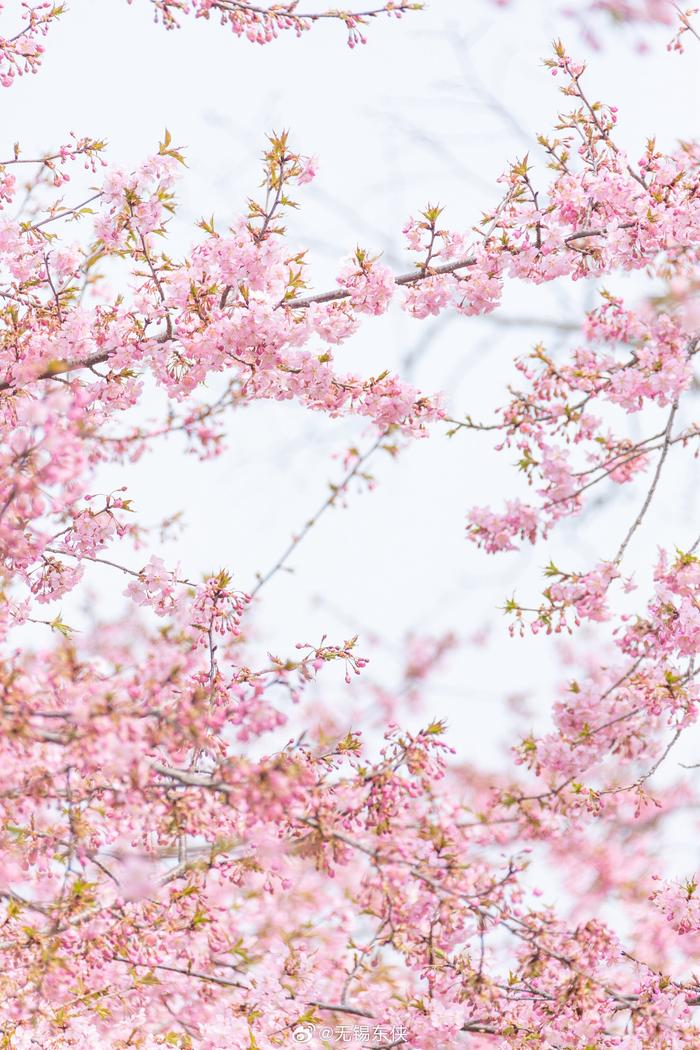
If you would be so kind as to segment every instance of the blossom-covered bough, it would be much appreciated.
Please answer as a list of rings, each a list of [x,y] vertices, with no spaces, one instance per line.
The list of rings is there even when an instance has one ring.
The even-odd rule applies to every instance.
[[[342,262],[334,288],[316,293],[308,286],[306,253],[285,234],[284,213],[299,201],[316,163],[275,133],[265,148],[263,191],[228,229],[203,219],[191,250],[180,259],[167,246],[182,156],[167,132],[157,152],[133,172],[107,166],[103,142],[75,137],[43,157],[26,158],[15,145],[0,165],[0,331],[2,629],[1,699],[0,1046],[11,1048],[165,1047],[264,1050],[307,1041],[374,1046],[663,1050],[698,1047],[700,897],[694,883],[659,880],[654,855],[660,825],[699,805],[689,776],[660,787],[653,777],[697,715],[700,630],[700,542],[659,552],[652,594],[640,594],[635,617],[611,613],[611,594],[632,588],[629,552],[671,458],[697,455],[700,432],[691,401],[700,332],[700,147],[689,141],[666,155],[651,140],[635,160],[617,146],[615,108],[594,100],[580,65],[558,43],[549,64],[566,99],[558,126],[539,140],[551,176],[524,157],[503,174],[501,204],[467,235],[449,230],[433,205],[405,224],[407,267],[397,274],[362,247]],[[339,667],[361,703],[363,685],[376,702],[359,639],[290,643],[290,654],[251,666],[244,629],[251,606],[321,514],[345,492],[374,451],[446,431],[516,451],[533,496],[469,511],[467,536],[490,553],[541,540],[611,486],[638,486],[638,509],[620,539],[584,570],[550,564],[542,597],[530,607],[508,600],[514,631],[572,632],[582,621],[610,622],[610,647],[554,701],[551,732],[516,742],[513,764],[488,777],[459,762],[439,720],[412,734],[400,728],[402,698],[429,695],[429,674],[452,641],[410,643],[401,694],[387,699],[383,744],[371,745],[335,711],[309,713],[304,695]],[[129,466],[178,432],[203,459],[220,453],[230,412],[256,399],[290,400],[332,417],[361,416],[371,432],[365,451],[348,455],[345,477],[267,573],[243,594],[225,569],[201,581],[165,561],[129,499]],[[367,378],[340,369],[341,347],[366,320],[396,305],[420,320],[451,309],[467,317],[497,311],[506,281],[543,282],[642,270],[654,279],[654,295],[631,303],[609,293],[585,319],[580,338],[555,358],[542,344],[517,363],[520,379],[495,420],[479,420],[386,372]],[[170,28],[190,14],[216,18],[255,41],[314,27],[298,5],[156,0],[156,14]],[[43,608],[77,588],[90,562],[122,577],[126,595],[144,612],[81,634]],[[1,41],[4,83],[38,68],[41,38],[60,9],[41,3],[24,8],[18,36]],[[545,905],[526,874],[533,851],[546,858],[573,891],[559,912]],[[421,5],[392,3],[364,12],[327,12],[346,25],[352,45],[375,15],[404,13]],[[139,406],[154,386],[168,397],[162,425],[147,424]],[[125,487],[96,496],[95,480],[105,465],[122,466]],[[21,650],[13,638],[27,622],[47,632],[44,646]],[[87,166],[93,191],[71,200],[70,174]],[[650,417],[662,419],[640,438],[627,420]],[[265,749],[269,734],[289,726],[289,744]]]

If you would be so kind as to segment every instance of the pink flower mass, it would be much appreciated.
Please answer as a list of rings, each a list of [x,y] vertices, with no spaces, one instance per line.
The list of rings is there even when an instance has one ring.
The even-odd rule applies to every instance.
[[[202,218],[181,245],[170,235],[188,165],[170,132],[139,165],[121,164],[102,141],[60,129],[60,145],[36,157],[6,142],[0,167],[0,748],[0,1050],[277,1050],[300,1043],[425,1050],[693,1050],[700,1048],[700,860],[673,856],[663,838],[671,825],[694,843],[700,796],[691,766],[674,761],[677,742],[693,740],[700,703],[700,537],[680,550],[673,535],[657,536],[654,563],[632,558],[668,471],[699,456],[700,422],[694,419],[700,334],[700,144],[690,136],[665,152],[652,136],[634,151],[624,147],[616,105],[597,99],[595,78],[577,52],[622,47],[624,32],[661,31],[666,61],[698,60],[697,12],[660,0],[585,0],[570,4],[574,58],[559,40],[544,61],[561,111],[532,153],[503,166],[493,203],[474,229],[451,229],[445,208],[418,203],[387,244],[338,244],[335,280],[316,290],[312,254],[296,235],[292,216],[313,197],[319,163],[285,132],[260,133],[261,184],[231,222]],[[375,486],[367,461],[382,450],[397,458],[448,435],[503,463],[503,497],[495,506],[466,506],[455,524],[467,555],[502,562],[535,548],[543,589],[529,600],[504,587],[507,646],[538,636],[540,660],[562,658],[566,680],[544,684],[549,710],[521,732],[516,709],[500,765],[467,761],[431,690],[444,664],[461,645],[486,646],[487,624],[467,643],[463,623],[409,634],[402,645],[398,686],[374,678],[369,653],[382,642],[358,631],[307,642],[300,621],[287,624],[288,651],[273,654],[254,619],[269,586],[327,509],[345,507],[355,485]],[[336,426],[356,424],[368,440],[342,457],[344,476],[268,573],[249,585],[245,551],[203,576],[170,558],[164,534],[178,523],[148,521],[130,495],[131,475],[179,440],[202,461],[223,456],[230,418],[261,400],[273,419],[288,401]],[[353,335],[405,312],[425,329],[447,317],[461,333],[488,316],[498,319],[511,292],[597,281],[591,307],[552,344],[520,337],[512,375],[490,415],[476,383],[469,407],[384,367],[379,339],[369,368],[352,356]],[[327,27],[353,48],[389,32],[398,55],[405,24],[433,17],[421,4],[396,0],[349,10],[224,0],[149,0],[160,30],[225,32],[233,54],[251,43],[308,49]],[[0,83],[17,93],[26,74],[43,75],[61,4],[1,4]],[[94,566],[117,580],[117,612],[77,631],[63,603],[90,602]],[[572,520],[581,538],[602,504],[615,501],[626,526],[604,550],[585,542],[549,550]],[[482,1],[497,27],[511,16],[511,3]],[[241,514],[255,512],[255,486],[237,493]],[[83,197],[71,188],[83,172],[93,188]],[[208,513],[223,513],[208,489]]]

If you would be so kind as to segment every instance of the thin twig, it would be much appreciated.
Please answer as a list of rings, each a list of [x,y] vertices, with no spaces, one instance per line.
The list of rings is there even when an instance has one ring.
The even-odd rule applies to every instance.
[[[284,567],[289,557],[305,538],[311,529],[328,509],[334,505],[340,495],[346,490],[349,483],[357,474],[360,469],[380,446],[388,433],[386,429],[377,438],[369,448],[357,458],[352,468],[338,485],[334,485],[329,496],[306,523],[299,533],[295,535],[282,554],[267,572],[263,576],[258,575],[258,581],[249,593],[251,597],[255,597],[263,586],[279,571]]]
[[[667,423],[664,442],[651,485],[638,515],[632,524],[619,549],[613,563],[615,566],[619,565],[629,543],[637,530],[641,525],[654,496],[670,446],[673,423],[678,409],[677,399],[673,404]]]

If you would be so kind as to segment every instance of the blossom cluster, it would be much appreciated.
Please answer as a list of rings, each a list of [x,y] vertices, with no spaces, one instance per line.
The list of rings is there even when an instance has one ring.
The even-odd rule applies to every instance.
[[[700,943],[696,885],[663,872],[673,820],[698,806],[690,778],[661,784],[654,776],[680,738],[696,724],[700,699],[695,661],[700,641],[700,563],[695,551],[660,551],[635,616],[618,608],[619,593],[634,590],[628,554],[672,453],[694,448],[700,429],[690,416],[698,338],[700,149],[690,141],[665,154],[650,140],[634,164],[617,143],[617,109],[588,97],[581,65],[558,43],[548,65],[572,107],[539,142],[553,172],[541,187],[528,157],[502,175],[503,198],[474,231],[450,231],[438,205],[415,212],[403,229],[411,263],[397,273],[368,247],[344,255],[331,289],[312,291],[306,250],[285,232],[284,213],[317,170],[316,158],[294,151],[286,134],[270,135],[263,156],[263,190],[224,228],[205,218],[183,257],[170,247],[184,156],[167,132],[157,151],[133,171],[106,165],[103,142],[79,138],[37,160],[38,210],[26,212],[13,171],[20,149],[0,165],[0,639],[0,739],[4,777],[0,795],[0,1031],[7,1050],[87,1050],[91,1047],[274,1050],[300,1032],[341,1030],[379,1050],[388,1030],[417,1050],[439,1050],[465,1037],[476,1050],[690,1050],[700,1042],[695,964]],[[358,421],[372,433],[370,453],[348,452],[345,476],[318,513],[337,503],[375,448],[391,451],[450,425],[462,437],[496,432],[496,453],[515,451],[528,502],[514,493],[501,511],[479,506],[468,514],[468,537],[491,554],[539,543],[611,484],[645,492],[621,545],[574,569],[549,563],[541,600],[530,607],[508,600],[513,630],[565,637],[566,682],[555,688],[549,725],[523,734],[507,767],[491,772],[462,761],[439,718],[423,717],[438,669],[466,644],[457,631],[411,633],[402,645],[396,681],[374,678],[364,639],[300,641],[296,622],[282,656],[256,644],[255,601],[287,556],[247,590],[227,567],[200,577],[167,559],[128,494],[129,467],[177,433],[203,458],[220,455],[230,414],[259,398]],[[494,422],[454,421],[440,392],[423,392],[387,370],[359,376],[336,365],[353,333],[397,305],[419,321],[452,309],[462,320],[498,311],[506,281],[533,283],[648,272],[653,293],[637,304],[607,293],[566,346],[552,353],[542,344],[515,362],[516,380]],[[156,15],[169,27],[181,16],[218,17],[236,33],[258,42],[329,16],[344,22],[353,44],[369,19],[419,6],[395,2],[371,12],[305,15],[293,4],[262,8],[235,0],[155,0]],[[63,618],[61,600],[80,593],[95,566],[119,576],[127,611],[78,633]],[[72,173],[81,166],[101,178],[88,199],[65,202]],[[27,10],[28,37],[40,35],[59,11],[42,4]],[[160,424],[143,421],[148,395],[155,387],[168,404]],[[97,480],[105,466],[126,482],[102,494]],[[21,645],[27,625],[47,633],[41,645]],[[596,631],[589,649],[568,637]],[[413,729],[401,726],[408,703]]]

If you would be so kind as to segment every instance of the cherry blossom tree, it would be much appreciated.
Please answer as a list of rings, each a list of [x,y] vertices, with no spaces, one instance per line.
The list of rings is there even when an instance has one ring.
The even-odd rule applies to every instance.
[[[633,158],[618,144],[616,107],[598,100],[584,64],[557,41],[546,64],[563,99],[557,125],[539,136],[540,152],[504,168],[500,201],[474,230],[452,230],[441,207],[429,204],[405,221],[406,266],[397,273],[367,246],[348,251],[331,289],[312,289],[307,252],[284,229],[318,163],[281,131],[262,144],[262,187],[229,225],[204,217],[182,256],[168,245],[185,156],[169,133],[135,171],[117,167],[102,141],[66,133],[64,144],[35,157],[10,144],[0,165],[1,358],[2,738],[0,925],[3,1048],[273,1049],[296,1043],[382,1047],[667,1050],[698,1047],[700,896],[694,876],[667,877],[659,857],[665,827],[700,803],[690,770],[659,778],[677,741],[693,732],[700,699],[700,537],[679,550],[674,536],[661,536],[651,587],[637,586],[631,555],[669,462],[698,454],[695,359],[700,346],[700,146],[689,139],[666,153],[650,138]],[[362,637],[305,642],[290,623],[289,652],[259,661],[249,643],[254,611],[320,516],[344,501],[380,448],[397,457],[409,443],[447,433],[456,441],[490,442],[516,465],[513,489],[497,507],[465,507],[466,540],[493,554],[547,541],[563,521],[579,516],[584,530],[594,501],[624,487],[634,491],[638,507],[619,538],[590,565],[548,565],[540,597],[505,602],[512,632],[570,637],[574,675],[553,698],[549,731],[512,740],[511,761],[487,775],[467,764],[439,717],[415,732],[401,727],[406,709],[430,703],[431,677],[456,637],[407,639],[402,682],[392,690],[371,677]],[[258,399],[298,402],[307,411],[363,419],[368,443],[346,454],[343,477],[267,572],[245,593],[227,567],[203,578],[162,558],[159,527],[147,526],[129,494],[130,468],[179,435],[202,460],[219,456],[230,415]],[[434,390],[420,390],[386,370],[365,377],[342,369],[343,346],[378,314],[401,309],[420,320],[452,311],[461,320],[498,312],[506,284],[584,280],[633,271],[641,276],[643,294],[628,300],[606,292],[557,355],[541,343],[516,362],[518,376],[493,419]],[[153,0],[154,15],[168,30],[205,17],[258,44],[313,29],[320,18],[337,22],[354,47],[377,18],[426,17],[415,2],[310,14],[294,3],[267,7],[234,0]],[[40,68],[44,38],[63,9],[43,3],[19,5],[16,29],[0,42],[3,85]],[[95,562],[121,580],[129,613],[77,633],[60,609]],[[685,45],[695,33],[693,14],[659,2],[586,4],[627,21],[661,19]],[[551,907],[537,881],[541,868],[555,871],[569,891]],[[143,405],[153,389],[165,397],[167,412],[153,425]],[[104,493],[98,486],[105,466],[121,471],[123,485]],[[348,699],[342,712],[323,698],[338,677]],[[599,625],[595,653],[578,641],[586,623]],[[72,191],[81,172],[93,188],[84,196]],[[17,643],[28,624],[41,643]]]

